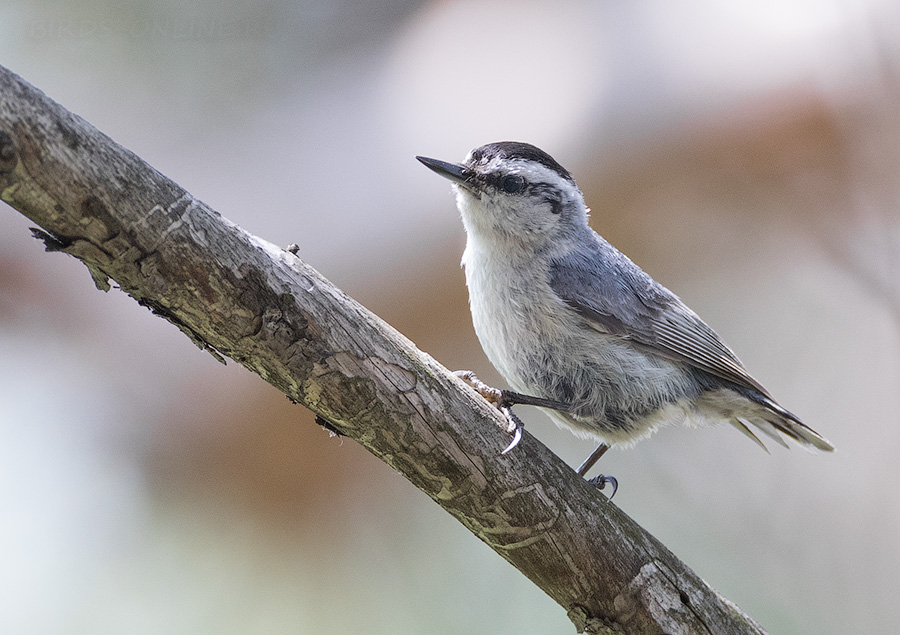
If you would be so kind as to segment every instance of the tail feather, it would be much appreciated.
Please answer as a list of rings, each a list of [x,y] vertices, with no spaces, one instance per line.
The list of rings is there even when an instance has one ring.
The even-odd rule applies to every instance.
[[[777,427],[771,423],[766,419],[762,417],[754,417],[750,419],[742,419],[742,423],[746,425],[753,425],[774,441],[786,448],[790,448],[779,432]]]
[[[748,422],[744,419],[739,418],[731,420],[732,425],[749,438],[759,445],[764,450],[768,453],[768,448],[763,443],[750,429],[747,424]]]
[[[776,414],[781,416],[776,418],[777,426],[783,433],[804,445],[810,446],[823,451],[834,451],[834,445],[818,433],[803,423],[797,416],[786,410],[770,399],[766,405]]]
[[[825,438],[800,421],[799,418],[783,408],[771,399],[766,398],[762,404],[765,409],[763,416],[741,418],[741,427],[745,428],[748,423],[752,425],[782,445],[787,445],[778,433],[792,439],[808,449],[816,449],[829,452],[834,450],[834,446]]]

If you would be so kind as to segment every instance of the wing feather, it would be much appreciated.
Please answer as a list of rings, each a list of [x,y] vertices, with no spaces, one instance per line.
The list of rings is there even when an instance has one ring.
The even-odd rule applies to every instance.
[[[559,298],[603,332],[618,335],[655,354],[685,363],[740,386],[751,389],[770,399],[768,392],[748,374],[740,360],[709,326],[676,296],[653,280],[622,254],[603,241],[597,245],[599,252],[595,254],[576,254],[553,262],[550,274],[550,285]]]

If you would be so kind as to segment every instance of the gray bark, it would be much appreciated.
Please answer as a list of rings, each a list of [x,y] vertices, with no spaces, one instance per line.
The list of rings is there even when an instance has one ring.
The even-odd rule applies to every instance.
[[[76,257],[86,265],[99,289],[108,290],[110,278],[129,295],[182,330],[193,342],[217,356],[237,361],[368,449],[413,483],[560,604],[581,633],[764,633],[753,620],[719,595],[656,540],[529,434],[509,455],[499,455],[510,439],[504,417],[398,332],[328,282],[295,255],[243,231],[131,153],[9,71],[0,66],[0,197],[41,227],[47,247]]]

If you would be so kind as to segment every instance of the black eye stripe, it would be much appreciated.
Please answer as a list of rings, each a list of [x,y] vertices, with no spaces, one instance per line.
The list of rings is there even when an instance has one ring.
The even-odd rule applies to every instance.
[[[520,175],[496,172],[481,177],[482,182],[500,192],[511,195],[520,195],[527,192],[530,197],[535,198],[540,197],[549,207],[552,214],[557,215],[562,213],[564,206],[559,189],[547,183],[536,182],[530,182]]]

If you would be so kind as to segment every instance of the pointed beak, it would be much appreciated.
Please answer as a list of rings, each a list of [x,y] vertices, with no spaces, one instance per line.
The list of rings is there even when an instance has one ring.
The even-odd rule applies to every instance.
[[[473,173],[463,165],[451,163],[431,158],[416,155],[416,159],[431,170],[470,191],[475,191],[475,187],[472,179]]]

